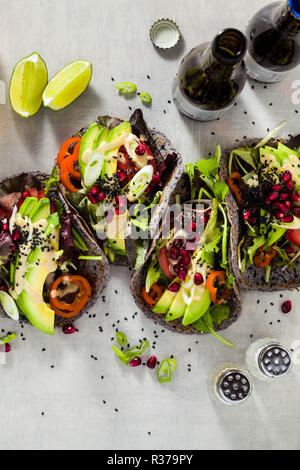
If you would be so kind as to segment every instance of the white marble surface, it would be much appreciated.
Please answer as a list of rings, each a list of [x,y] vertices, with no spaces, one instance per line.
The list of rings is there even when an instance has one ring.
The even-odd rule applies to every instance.
[[[145,449],[300,449],[300,421],[299,369],[282,382],[270,385],[255,382],[255,394],[249,402],[236,408],[219,407],[212,402],[207,392],[207,377],[210,370],[225,360],[242,363],[245,351],[252,340],[265,336],[278,337],[289,344],[300,337],[299,294],[287,292],[282,296],[293,300],[293,312],[285,316],[280,312],[280,294],[243,293],[244,309],[241,319],[225,332],[224,336],[237,344],[235,350],[228,349],[211,337],[193,338],[164,332],[139,312],[133,319],[136,308],[128,290],[129,272],[125,269],[113,269],[111,282],[106,292],[106,303],[100,300],[91,313],[97,318],[84,317],[78,324],[79,333],[68,337],[58,331],[54,338],[47,337],[27,326],[23,329],[1,318],[0,329],[17,331],[22,334],[14,344],[5,366],[1,366],[0,449]],[[153,98],[152,108],[144,110],[148,123],[165,132],[188,162],[214,151],[216,144],[228,145],[244,136],[262,136],[284,118],[289,120],[283,135],[299,131],[299,117],[291,100],[293,80],[299,78],[299,69],[283,82],[264,89],[263,85],[248,84],[238,104],[218,123],[200,124],[181,117],[173,105],[168,103],[171,98],[171,80],[177,70],[182,54],[198,43],[210,39],[222,28],[230,26],[244,28],[248,20],[265,1],[215,0],[50,0],[0,0],[0,27],[1,33],[0,78],[8,86],[11,70],[18,59],[36,50],[46,59],[50,77],[67,63],[82,58],[92,60],[95,72],[89,88],[78,101],[63,111],[56,113],[43,109],[30,120],[23,120],[11,111],[9,104],[0,104],[1,177],[25,170],[50,169],[60,142],[74,130],[93,119],[101,112],[128,118],[130,107],[139,106],[139,98],[127,99],[118,96],[112,81],[136,81],[141,91],[149,91]],[[119,329],[127,334],[131,344],[145,336],[156,343],[154,352],[162,359],[173,353],[179,363],[171,385],[158,385],[155,375],[146,368],[128,369],[115,359],[111,349],[114,326],[119,318]],[[184,39],[176,51],[166,54],[157,52],[149,42],[149,27],[158,17],[171,17],[179,23]],[[159,332],[159,339],[154,339],[155,331]]]

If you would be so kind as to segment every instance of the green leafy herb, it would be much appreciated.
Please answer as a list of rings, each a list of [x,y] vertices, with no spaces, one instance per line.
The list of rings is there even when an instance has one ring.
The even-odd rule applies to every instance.
[[[150,292],[151,286],[159,280],[161,272],[159,264],[157,258],[155,257],[157,256],[153,257],[147,273],[145,286],[146,290],[146,292]]]
[[[48,180],[45,184],[45,194],[48,195],[51,189],[56,189],[59,182],[60,181],[59,172],[58,168],[56,166],[54,167],[53,167],[50,178]]]
[[[17,334],[13,333],[8,335],[7,335],[1,338],[0,339],[0,344],[6,344],[10,342],[17,337]]]
[[[128,343],[127,338],[127,337],[124,333],[120,332],[117,332],[116,337],[117,335],[117,342],[121,345],[126,345]]]
[[[136,84],[129,82],[120,82],[116,84],[115,88],[122,94],[128,94],[136,92],[137,88]]]
[[[113,351],[117,354],[119,358],[124,364],[128,365],[130,359],[132,359],[141,355],[149,348],[150,344],[148,340],[144,340],[139,346],[136,346],[132,348],[128,351],[124,352],[118,348],[114,345],[112,347]]]
[[[214,324],[210,308],[201,318],[194,323],[192,324],[194,328],[201,332],[208,332],[214,335],[221,342],[229,347],[234,347],[234,345],[221,337],[221,336],[216,333],[214,329]],[[224,312],[222,312],[223,322],[224,320]],[[215,311],[213,314],[216,315]],[[220,315],[220,312],[217,314]]]

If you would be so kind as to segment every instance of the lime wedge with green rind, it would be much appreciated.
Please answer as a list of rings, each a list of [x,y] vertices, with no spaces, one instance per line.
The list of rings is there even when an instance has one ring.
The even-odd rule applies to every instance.
[[[25,118],[27,118],[37,113],[41,106],[43,93],[48,81],[48,73],[46,65],[44,61],[38,53],[35,52],[30,55],[20,60],[16,65],[13,71],[10,83],[9,94],[11,105],[15,112]]]
[[[92,77],[92,64],[88,61],[80,60],[69,64],[56,74],[49,82],[43,93],[43,104],[51,109],[56,111],[64,109],[66,107],[79,97],[86,89]]]

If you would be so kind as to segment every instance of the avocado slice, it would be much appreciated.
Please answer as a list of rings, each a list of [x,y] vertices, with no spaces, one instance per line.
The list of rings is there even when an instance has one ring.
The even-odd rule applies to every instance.
[[[27,197],[22,204],[19,210],[20,215],[24,218],[29,215],[38,202],[38,199],[34,197]]]
[[[100,129],[99,125],[96,122],[92,123],[87,131],[84,135],[82,139],[80,145],[78,161],[79,159],[79,168],[81,175],[82,179],[84,179],[86,164],[84,163],[82,158],[84,153],[87,151],[92,150],[95,142],[100,133]]]
[[[171,305],[167,315],[165,319],[166,321],[170,321],[174,320],[183,316],[186,310],[187,306],[184,300],[183,295],[183,287],[181,287],[179,291],[176,295]]]
[[[176,294],[172,292],[168,289],[167,288],[159,300],[156,304],[152,311],[157,314],[163,314],[167,313],[173,302],[176,295]]]
[[[110,156],[114,156],[118,150],[118,148],[105,152],[105,156],[108,157],[104,162],[102,170],[102,178],[108,177],[112,177],[117,171],[117,158],[109,158]],[[131,133],[132,131],[131,126],[129,122],[124,122],[119,125],[111,130],[108,135],[106,141],[110,143],[117,139],[124,133]]]
[[[206,288],[203,294],[199,300],[194,297],[200,294],[196,287],[192,302],[186,309],[182,323],[185,327],[196,321],[204,315],[210,306],[211,302],[210,291]]]
[[[54,334],[54,330],[55,312],[51,309],[50,309],[46,303],[39,304],[35,303],[28,293],[24,289],[21,294],[18,296],[17,303],[19,307],[34,327],[47,334],[52,335]]]
[[[126,247],[125,243],[124,232],[117,234],[116,238],[111,239],[107,239],[109,245],[112,250],[118,255],[125,256],[126,254]]]
[[[47,219],[50,215],[50,200],[47,198],[43,198],[38,201],[38,202],[34,207],[29,214],[29,218],[31,221],[33,223],[37,222],[42,219]]]

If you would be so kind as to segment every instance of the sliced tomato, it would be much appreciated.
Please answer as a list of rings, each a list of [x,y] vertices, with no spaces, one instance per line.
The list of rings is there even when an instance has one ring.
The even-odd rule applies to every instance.
[[[290,242],[298,246],[300,246],[300,229],[296,229],[298,230],[288,230],[286,237]]]
[[[168,252],[166,246],[165,246],[163,247],[162,247],[158,255],[158,260],[161,268],[164,273],[168,278],[172,280],[175,276],[171,273],[170,268],[170,266],[168,256]]]
[[[27,190],[31,197],[35,197],[35,198],[39,199],[39,191],[35,188],[31,188]]]

